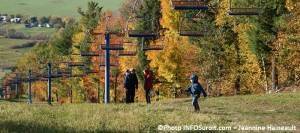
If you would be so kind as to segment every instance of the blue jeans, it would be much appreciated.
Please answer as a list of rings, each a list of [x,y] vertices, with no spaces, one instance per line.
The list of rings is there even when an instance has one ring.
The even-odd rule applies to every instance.
[[[194,107],[195,111],[200,111],[200,108],[198,102],[199,95],[193,95],[192,98],[192,104]]]

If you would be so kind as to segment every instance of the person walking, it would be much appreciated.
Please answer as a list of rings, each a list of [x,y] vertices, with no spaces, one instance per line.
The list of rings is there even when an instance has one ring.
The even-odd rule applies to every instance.
[[[194,107],[195,111],[200,111],[200,108],[198,102],[198,98],[200,97],[201,93],[202,93],[204,97],[204,99],[207,95],[205,91],[202,87],[198,81],[198,76],[196,74],[192,74],[190,78],[191,83],[192,83],[186,90],[186,92],[190,92],[192,95],[192,104]]]
[[[144,69],[144,87],[146,100],[147,104],[150,104],[151,102],[150,97],[150,93],[153,87],[153,80],[150,74],[150,72],[147,68],[145,71]]]

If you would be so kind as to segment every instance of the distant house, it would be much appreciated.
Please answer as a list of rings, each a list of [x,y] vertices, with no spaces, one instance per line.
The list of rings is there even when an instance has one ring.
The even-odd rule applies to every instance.
[[[38,27],[45,27],[41,24],[38,24]]]
[[[53,28],[53,25],[48,23],[45,24],[47,28]]]
[[[15,23],[20,23],[21,22],[21,18],[13,18],[9,21]]]
[[[0,21],[3,20],[1,21],[6,21],[6,17],[8,16],[0,16]]]
[[[25,24],[23,25],[27,28],[31,28],[31,24]]]
[[[31,23],[31,25],[30,23],[31,27],[37,27],[39,25],[35,23]]]

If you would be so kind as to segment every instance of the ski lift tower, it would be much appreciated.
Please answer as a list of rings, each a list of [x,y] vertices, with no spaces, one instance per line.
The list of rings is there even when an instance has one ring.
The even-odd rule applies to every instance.
[[[142,6],[143,2],[142,4],[143,1],[139,0],[136,0],[133,7],[133,13],[134,15],[127,20],[126,32],[128,37],[131,37],[142,38],[142,49],[143,51],[154,50],[162,50],[164,49],[164,45],[163,40],[164,42],[164,36],[162,35],[160,35],[160,29],[155,26],[155,21],[161,17],[161,15],[155,16],[152,18],[145,16],[141,16],[138,12],[137,8],[140,8],[137,6]],[[151,28],[143,29],[139,29],[135,27],[135,24],[141,22],[145,22],[142,24],[151,24]],[[146,38],[149,39],[151,39],[153,43],[150,45],[151,44],[146,45],[145,46],[144,41]],[[128,56],[132,55],[133,54],[128,54]]]
[[[92,31],[94,30],[90,30],[90,34],[99,35],[104,36],[104,43],[100,42],[102,41],[99,42],[103,44],[100,44],[101,49],[105,51],[105,55],[104,53],[105,59],[105,98],[104,100],[106,104],[110,102],[110,66],[110,51],[113,50],[124,50],[123,45],[123,38],[124,34],[121,32],[113,32],[109,31],[107,27],[108,27],[109,19],[110,21],[110,16],[107,17],[106,25],[106,29],[104,33],[96,33]],[[111,42],[113,40],[111,39],[118,40],[120,41],[114,41],[113,45]]]

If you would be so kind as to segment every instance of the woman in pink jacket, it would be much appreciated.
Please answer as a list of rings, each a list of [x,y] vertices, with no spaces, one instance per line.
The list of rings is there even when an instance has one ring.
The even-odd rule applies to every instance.
[[[153,87],[153,83],[152,79],[153,80],[150,74],[150,72],[147,68],[145,71],[144,69],[144,87],[146,99],[147,104],[150,104],[150,92]]]

